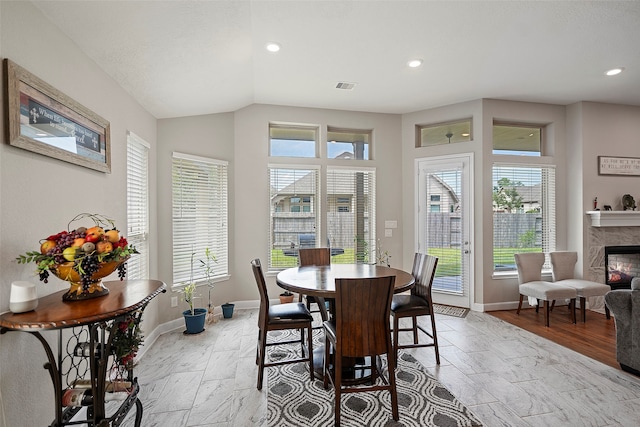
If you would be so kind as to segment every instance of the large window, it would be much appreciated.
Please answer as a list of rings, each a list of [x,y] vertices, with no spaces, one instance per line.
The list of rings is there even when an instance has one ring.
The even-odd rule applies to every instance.
[[[333,253],[340,252],[340,256],[334,258],[331,262],[346,263],[375,263],[376,237],[375,229],[376,195],[375,169],[371,168],[364,169],[328,167],[327,174],[327,204],[326,208],[328,241]]]
[[[212,276],[214,281],[225,279],[228,275],[228,223],[227,219],[228,177],[228,162],[173,152],[172,164],[172,183],[173,263],[173,285],[183,285],[192,280],[197,282],[206,279],[206,273],[199,260],[205,260],[205,249],[209,250],[216,260],[212,265]]]
[[[149,246],[148,242],[149,226],[149,186],[148,182],[149,144],[130,131],[127,136],[127,229],[125,235],[129,243],[137,249],[140,253],[131,257],[127,263],[127,278],[132,279],[149,279]]]
[[[270,240],[269,269],[281,269],[297,265],[297,251],[300,246],[316,246],[316,238],[319,227],[318,204],[319,178],[319,169],[315,167],[302,167],[279,165],[271,165],[269,169],[270,197]]]
[[[318,146],[320,129],[316,126],[294,124],[270,123],[270,162],[269,169],[270,212],[269,243],[269,269],[273,271],[298,265],[298,249],[309,247],[331,247],[331,263],[375,262],[376,237],[375,216],[375,168],[362,167],[363,163],[342,162],[345,160],[369,160],[371,156],[372,131],[329,127],[326,132],[326,155]],[[298,164],[289,164],[283,157],[316,157],[305,159]]]
[[[493,169],[493,190],[492,194],[493,204],[493,247],[494,271],[516,271],[514,253],[529,252],[540,252],[547,253],[555,250],[555,167],[546,165],[510,164],[495,163]],[[548,259],[545,264],[545,268],[549,268]]]

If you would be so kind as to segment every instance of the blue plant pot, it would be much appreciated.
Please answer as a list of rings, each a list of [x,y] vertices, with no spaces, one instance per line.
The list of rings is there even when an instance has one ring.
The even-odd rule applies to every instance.
[[[221,308],[222,308],[224,318],[232,318],[234,307],[235,305],[231,303],[224,303],[226,304],[222,304]]]
[[[183,314],[185,321],[186,330],[183,332],[186,334],[197,334],[204,331],[204,326],[206,318],[207,309],[203,308],[196,308],[193,315],[191,314],[191,310],[184,310]]]

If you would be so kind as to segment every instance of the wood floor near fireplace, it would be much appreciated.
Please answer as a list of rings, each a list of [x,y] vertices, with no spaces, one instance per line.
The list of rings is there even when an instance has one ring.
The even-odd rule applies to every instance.
[[[487,313],[535,334],[541,336],[593,359],[597,360],[607,365],[620,369],[620,366],[616,359],[616,347],[615,324],[614,318],[607,320],[605,315],[587,309],[587,321],[573,324],[569,317],[565,315],[566,307],[555,307],[552,314],[553,318],[550,327],[545,327],[543,311],[536,313],[534,308],[522,310],[518,316],[515,310],[492,311]],[[562,313],[553,313],[559,309]]]

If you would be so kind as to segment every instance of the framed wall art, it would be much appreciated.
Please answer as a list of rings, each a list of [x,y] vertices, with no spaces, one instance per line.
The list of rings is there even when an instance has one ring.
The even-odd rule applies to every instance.
[[[640,176],[640,158],[622,157],[598,156],[598,175],[635,176]]]
[[[107,173],[111,172],[110,151],[110,126],[109,122],[11,61],[5,58],[5,85],[8,137],[8,141],[10,145],[68,162]]]

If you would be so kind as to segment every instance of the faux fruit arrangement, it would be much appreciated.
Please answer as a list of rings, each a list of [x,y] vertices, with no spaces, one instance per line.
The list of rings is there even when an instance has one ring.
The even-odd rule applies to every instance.
[[[83,289],[86,291],[91,283],[93,274],[97,271],[103,263],[112,262],[119,262],[138,252],[133,246],[129,245],[126,238],[120,235],[113,220],[99,214],[82,213],[78,215],[69,222],[68,229],[41,240],[40,251],[31,251],[17,257],[17,262],[24,263],[36,262],[40,280],[47,284],[50,270],[56,270],[62,266],[71,266],[77,272],[81,279]],[[82,219],[89,219],[93,221],[94,225],[88,228],[83,226],[71,230],[71,224]],[[118,265],[118,275],[121,280],[126,276],[126,262]]]

